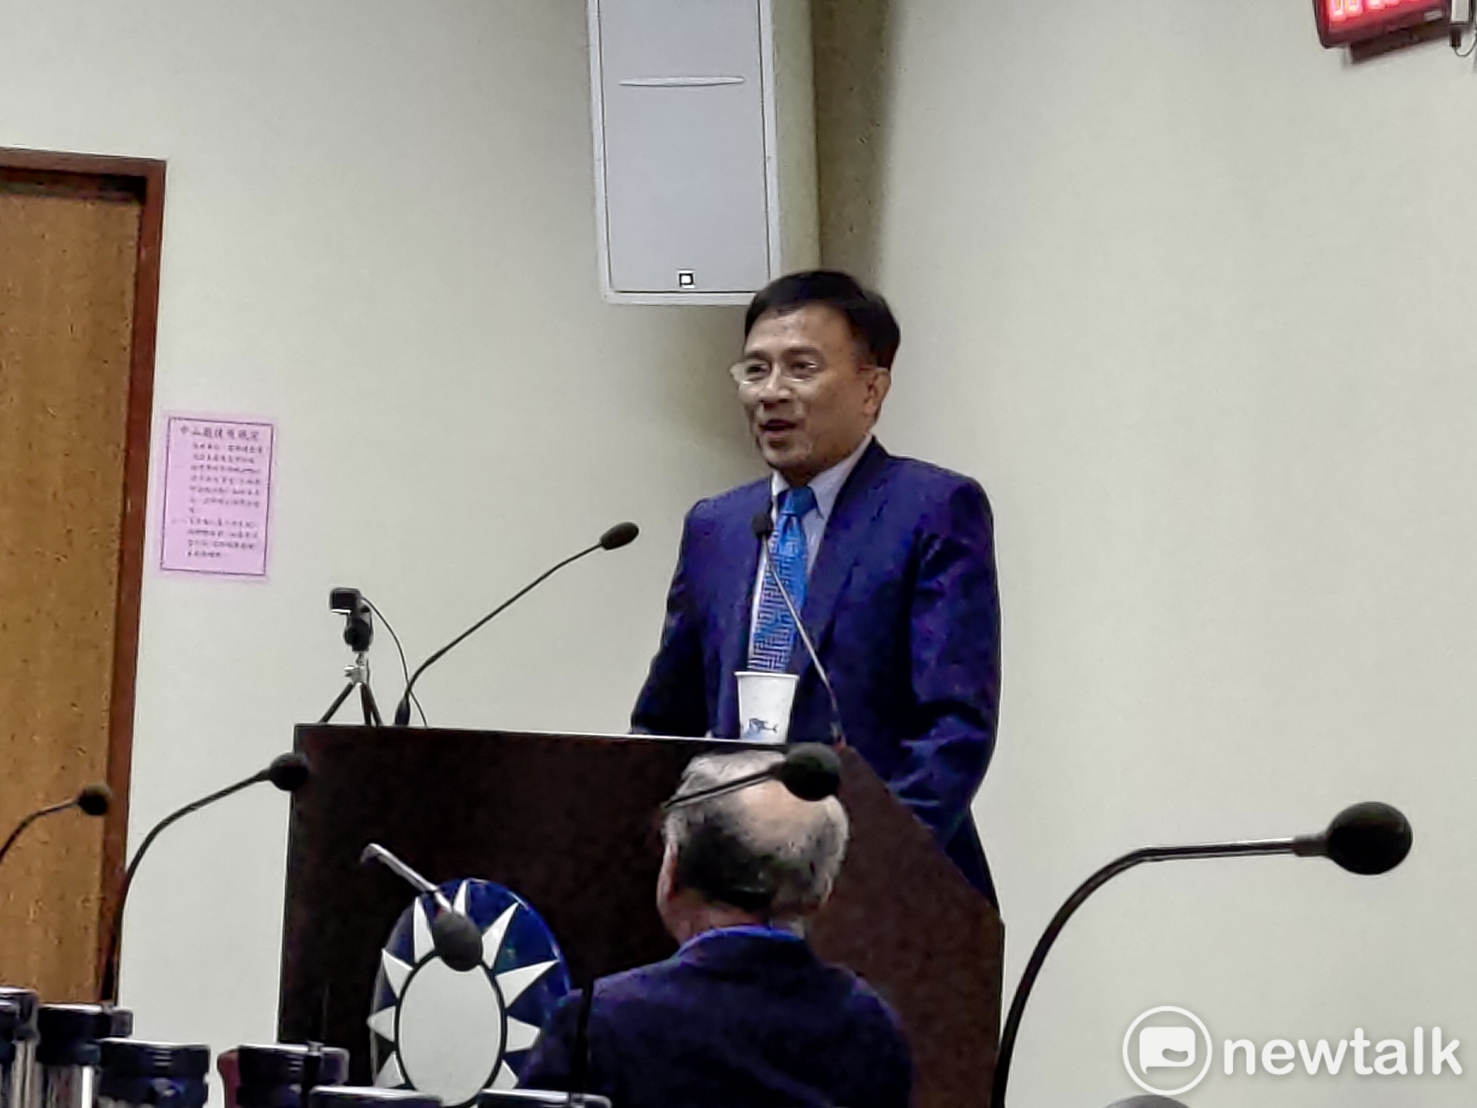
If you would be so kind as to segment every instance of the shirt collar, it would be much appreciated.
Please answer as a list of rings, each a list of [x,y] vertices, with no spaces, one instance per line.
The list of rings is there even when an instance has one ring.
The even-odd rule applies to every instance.
[[[841,490],[847,479],[875,437],[869,432],[857,448],[845,459],[819,474],[809,482],[809,486],[815,495],[818,515],[822,521],[828,520]],[[781,493],[791,486],[777,470],[771,477],[771,504],[776,501]]]
[[[717,928],[701,932],[688,939],[679,949],[678,954],[684,953],[697,946],[713,940],[732,937],[746,937],[772,940],[804,942],[804,936],[796,930],[782,926],[749,924]]]

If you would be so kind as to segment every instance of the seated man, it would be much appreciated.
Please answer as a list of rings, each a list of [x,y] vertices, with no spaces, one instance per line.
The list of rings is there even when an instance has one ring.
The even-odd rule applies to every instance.
[[[522,1083],[527,1088],[567,1090],[585,1070],[584,1091],[606,1095],[616,1108],[790,1108],[831,1104],[848,1108],[907,1108],[911,1089],[911,1057],[896,1016],[874,991],[846,970],[820,962],[803,937],[803,919],[824,904],[841,865],[849,829],[840,801],[805,802],[772,780],[669,812],[663,827],[665,852],[657,889],[657,907],[669,932],[681,945],[671,959],[598,980],[587,1013],[586,1062],[579,1065],[579,1025],[585,1003],[579,991],[563,999],[531,1056]],[[679,796],[761,771],[781,758],[773,751],[746,750],[695,758],[684,775]]]

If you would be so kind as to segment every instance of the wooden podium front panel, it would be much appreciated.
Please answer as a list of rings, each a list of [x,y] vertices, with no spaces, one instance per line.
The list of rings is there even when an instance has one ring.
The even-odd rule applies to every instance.
[[[351,1051],[351,1081],[370,1083],[367,1019],[382,944],[414,892],[382,867],[364,868],[358,861],[365,844],[378,841],[433,881],[470,877],[496,881],[528,900],[557,936],[576,983],[664,958],[676,947],[662,926],[654,901],[660,861],[659,808],[694,755],[725,743],[673,739],[307,726],[297,728],[296,744],[313,766],[309,783],[292,798],[279,1029],[282,1041],[319,1040]],[[898,1010],[912,1043],[917,1071],[914,1104],[920,1108],[986,1105],[999,1019],[1001,931],[992,909],[935,846],[927,829],[899,805],[857,754],[843,750],[843,799],[852,820],[852,844],[832,902],[816,921],[812,939],[819,954],[866,977]]]
[[[279,1032],[282,1041],[318,1040],[351,1050],[351,1080],[370,1083],[367,1019],[382,945],[414,892],[383,867],[365,868],[358,860],[365,844],[378,841],[434,882],[474,877],[497,882],[525,898],[558,937],[575,983],[664,958],[675,949],[654,907],[661,851],[655,812],[680,780],[682,768],[704,745],[640,739],[604,739],[449,731],[306,726],[298,728],[296,745],[313,765],[310,782],[293,797],[290,829]]]
[[[850,819],[851,835],[846,861],[830,902],[814,920],[811,943],[822,959],[846,966],[873,985],[902,1017],[915,1063],[914,1108],[987,1108],[999,1034],[1004,930],[993,908],[937,847],[929,830],[893,798],[889,790],[854,750],[844,749],[842,798]]]

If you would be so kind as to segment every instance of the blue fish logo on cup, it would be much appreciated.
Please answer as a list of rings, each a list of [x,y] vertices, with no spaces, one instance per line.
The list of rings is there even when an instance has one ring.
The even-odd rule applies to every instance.
[[[772,724],[760,718],[751,718],[744,729],[742,739],[746,741],[766,741],[773,742],[778,741],[778,728]]]

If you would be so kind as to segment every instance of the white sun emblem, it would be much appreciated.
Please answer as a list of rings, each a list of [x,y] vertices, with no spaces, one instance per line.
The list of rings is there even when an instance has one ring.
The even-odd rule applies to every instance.
[[[384,978],[395,1000],[369,1017],[368,1026],[394,1048],[376,1076],[377,1086],[409,1088],[439,1096],[448,1107],[470,1103],[484,1089],[511,1089],[518,1084],[517,1076],[506,1056],[533,1047],[541,1028],[508,1015],[508,1010],[523,993],[559,962],[554,960],[539,961],[494,973],[511,922],[524,905],[515,900],[482,932],[482,964],[463,974],[450,969],[435,952],[424,897],[413,904],[413,962],[408,964],[385,949],[381,953]],[[468,882],[463,880],[455,893],[454,909],[466,915]]]

